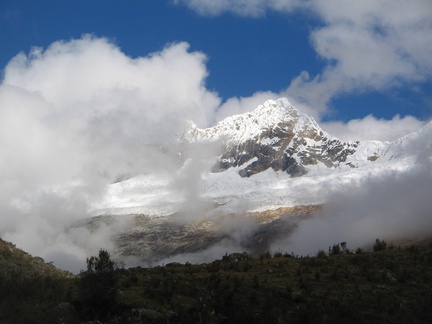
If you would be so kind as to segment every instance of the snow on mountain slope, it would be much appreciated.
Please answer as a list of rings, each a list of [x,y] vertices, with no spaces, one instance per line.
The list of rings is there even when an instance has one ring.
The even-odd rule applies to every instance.
[[[218,143],[219,149],[213,160],[207,156],[204,164],[213,165],[212,170],[195,169],[196,174],[191,176],[190,160],[186,160],[183,167],[173,173],[141,175],[125,181],[113,184],[109,188],[109,192],[105,199],[94,206],[94,214],[143,214],[155,217],[170,215],[183,210],[200,206],[202,214],[209,217],[221,214],[256,211],[303,205],[322,204],[332,192],[359,185],[372,177],[378,177],[393,172],[403,172],[414,168],[417,160],[423,156],[430,157],[432,153],[432,122],[417,132],[406,136],[393,143],[376,141],[356,142],[343,142],[323,131],[312,118],[298,111],[285,99],[274,100],[269,100],[252,112],[227,118],[210,129],[198,129],[193,125],[179,139],[186,143]],[[178,185],[179,178],[189,177],[185,183],[184,187]]]
[[[322,130],[314,119],[302,113],[292,106],[286,98],[275,100],[270,100],[259,106],[252,112],[227,118],[212,128],[206,129],[199,129],[192,125],[189,131],[185,134],[184,139],[190,142],[211,142],[220,141],[222,153],[212,171],[222,171],[232,167],[244,166],[238,173],[243,177],[249,177],[270,168],[276,171],[283,171],[292,176],[302,176],[314,168],[355,167],[362,161],[368,161],[358,155],[353,158],[359,146],[360,142],[343,142]],[[372,142],[361,146],[360,152],[373,155],[379,150],[380,142]]]
[[[214,140],[226,137],[230,143],[240,143],[262,135],[263,130],[274,127],[282,123],[286,123],[291,125],[294,133],[300,132],[305,128],[315,128],[320,130],[324,133],[320,128],[313,118],[301,113],[289,103],[285,97],[277,100],[267,100],[264,104],[257,107],[254,111],[247,113],[228,117],[220,122],[216,126],[203,130],[197,128],[193,125],[186,135],[187,139],[199,141]]]
[[[344,169],[315,171],[301,177],[290,178],[286,173],[267,170],[248,178],[240,178],[237,173],[238,169],[232,169],[218,173],[207,173],[202,175],[200,198],[208,202],[210,207],[205,214],[210,216],[229,213],[261,211],[283,207],[322,204],[331,193],[355,185],[359,185],[368,178],[375,177],[394,171],[405,171],[413,165],[408,160],[397,163],[380,163],[357,169]],[[151,176],[147,175],[133,178],[123,182],[111,185],[105,201],[99,204],[93,213],[97,215],[144,214],[154,217],[171,215],[180,210],[187,202],[188,196],[180,193],[173,194],[171,190],[172,179],[162,175],[156,180]]]

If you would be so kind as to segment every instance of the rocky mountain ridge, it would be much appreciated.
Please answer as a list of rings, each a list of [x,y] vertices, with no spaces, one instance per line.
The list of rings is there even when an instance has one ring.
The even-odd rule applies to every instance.
[[[227,247],[231,250],[233,245],[242,251],[247,251],[253,255],[258,255],[267,251],[274,241],[294,231],[296,227],[295,222],[311,217],[321,210],[321,206],[311,205],[280,208],[263,212],[225,215],[217,218],[208,218],[186,223],[178,221],[181,215],[172,215],[172,217],[163,217],[153,218],[142,215],[134,215],[126,216],[129,220],[130,227],[114,238],[117,248],[115,255],[120,259],[130,258],[129,262],[150,266],[161,264],[168,260],[177,259],[197,258],[211,262],[213,257],[212,252],[216,255],[225,253],[223,249]],[[105,224],[123,221],[125,216],[120,217],[102,217],[94,218],[92,222],[94,229]],[[207,255],[202,252],[209,249],[213,251]],[[250,230],[244,229],[250,226]]]
[[[313,118],[302,113],[292,106],[286,98],[275,100],[269,100],[251,112],[226,118],[213,127],[201,130],[192,124],[189,130],[184,134],[183,139],[190,143],[199,142],[220,142],[219,157],[212,169],[213,172],[221,172],[233,167],[242,167],[238,172],[241,177],[248,177],[271,168],[275,171],[283,171],[293,177],[301,176],[307,173],[309,168],[318,167],[334,168],[339,167],[357,167],[361,158],[352,156],[358,151],[369,154],[363,158],[363,163],[374,162],[382,155],[378,147],[385,145],[381,142],[373,141],[364,144],[357,141],[344,142],[322,130]]]
[[[194,201],[205,201],[211,208],[210,214],[224,214],[241,211],[252,212],[301,205],[317,205],[325,203],[325,193],[331,190],[340,190],[341,186],[360,185],[364,180],[390,172],[399,172],[415,168],[419,159],[430,158],[432,154],[432,121],[418,131],[403,137],[394,142],[368,141],[356,141],[344,142],[321,129],[314,119],[300,112],[290,104],[286,98],[275,100],[269,100],[251,112],[227,118],[211,128],[201,129],[192,124],[178,139],[184,150],[180,156],[178,169],[162,174],[142,174],[120,182],[110,185],[106,198],[94,207],[94,215],[144,214],[153,217],[172,215],[184,207],[193,195]],[[188,154],[188,150],[199,150],[198,159],[205,161],[196,163],[194,154]]]
[[[195,163],[193,154],[182,154],[183,163],[177,170],[163,174],[143,174],[111,185],[106,199],[94,213],[100,216],[95,223],[111,220],[130,219],[130,227],[115,237],[118,256],[134,259],[139,263],[154,264],[183,259],[198,260],[215,258],[217,254],[240,249],[255,253],[259,253],[270,247],[276,239],[291,235],[298,223],[310,217],[320,217],[321,208],[329,198],[360,187],[371,180],[406,173],[420,166],[425,160],[427,168],[432,162],[432,122],[421,129],[394,142],[366,141],[344,142],[321,129],[314,119],[298,111],[285,99],[267,101],[252,112],[227,118],[211,128],[200,129],[193,125],[178,139],[185,149],[206,150],[211,152],[197,156],[206,163]]]

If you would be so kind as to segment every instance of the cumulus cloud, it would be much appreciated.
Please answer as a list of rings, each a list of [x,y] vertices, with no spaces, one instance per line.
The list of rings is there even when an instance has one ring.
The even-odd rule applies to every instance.
[[[327,122],[320,124],[322,128],[331,134],[345,141],[354,140],[369,140],[394,141],[408,134],[416,131],[421,128],[425,123],[411,116],[406,116],[402,118],[398,115],[394,116],[391,120],[378,119],[371,115],[369,115],[361,119],[353,119],[346,123],[338,121]]]
[[[178,0],[177,3],[182,3],[201,14],[216,15],[228,12],[251,17],[261,17],[268,11],[276,11],[291,15],[300,12],[313,19],[318,19],[320,25],[311,31],[310,38],[311,45],[321,59],[326,63],[324,68],[318,75],[311,75],[307,70],[293,78],[286,90],[281,92],[281,95],[288,96],[299,106],[306,110],[315,111],[312,115],[323,116],[326,112],[330,101],[336,96],[345,93],[371,91],[380,91],[392,88],[402,87],[409,82],[419,83],[429,81],[432,70],[432,40],[429,36],[432,26],[432,6],[428,0],[413,1],[405,0],[369,0],[356,2],[339,0],[311,0],[307,1],[285,0],[262,0],[248,1],[226,0],[217,1],[197,0]]]
[[[74,227],[78,220],[88,217],[91,204],[104,195],[108,184],[122,177],[137,173],[156,172],[172,172],[179,166],[174,139],[189,119],[203,127],[207,125],[220,101],[217,95],[207,90],[204,83],[207,75],[205,54],[190,51],[187,43],[171,44],[159,52],[133,59],[127,56],[109,40],[86,35],[79,39],[55,42],[46,49],[34,48],[28,55],[21,53],[12,59],[6,67],[0,89],[0,144],[1,200],[0,235],[33,254],[48,258],[58,264],[68,264],[74,259],[85,260],[85,256],[106,245],[113,230],[101,227],[90,234]],[[61,253],[67,245],[68,255]]]
[[[327,62],[325,69],[319,74],[310,79],[306,72],[294,79],[289,87],[288,92],[301,99],[313,106],[325,110],[325,104],[336,95],[343,93],[376,90],[380,91],[389,88],[402,86],[407,82],[421,82],[430,79],[432,68],[432,58],[426,54],[432,50],[432,42],[428,36],[432,26],[432,7],[428,1],[363,1],[354,3],[343,1],[313,1],[312,8],[325,24],[311,32],[311,43],[318,55]]]

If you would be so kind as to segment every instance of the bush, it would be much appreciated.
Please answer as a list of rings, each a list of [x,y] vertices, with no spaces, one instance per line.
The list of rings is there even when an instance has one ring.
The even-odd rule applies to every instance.
[[[98,319],[103,320],[109,318],[115,305],[116,293],[117,292],[115,286],[116,282],[114,272],[117,268],[117,264],[111,260],[108,252],[102,249],[99,252],[98,258],[93,256],[89,259],[87,259],[87,271],[80,272],[80,280],[79,284],[80,292],[80,299],[79,308],[82,313],[84,318],[91,319]]]
[[[274,258],[278,258],[283,257],[283,256],[282,252],[275,252],[273,256]]]
[[[333,247],[329,247],[329,255],[337,255],[342,253],[341,246],[338,244],[334,244]]]
[[[387,248],[387,243],[383,240],[376,239],[376,240],[373,246],[373,250],[374,252],[386,250]]]
[[[326,253],[322,250],[320,250],[317,254],[317,258],[321,259],[326,258]]]

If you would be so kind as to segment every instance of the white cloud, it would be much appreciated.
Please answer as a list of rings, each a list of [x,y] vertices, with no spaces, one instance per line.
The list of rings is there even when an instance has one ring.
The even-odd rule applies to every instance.
[[[218,104],[218,98],[204,88],[204,80],[207,75],[205,54],[197,52],[188,52],[189,45],[185,43],[172,44],[160,52],[151,54],[149,56],[132,59],[123,54],[118,47],[103,38],[96,38],[86,35],[82,39],[53,43],[46,51],[36,48],[27,56],[22,53],[16,56],[8,65],[5,70],[4,84],[15,85],[22,89],[39,92],[44,99],[56,105],[77,105],[74,110],[78,109],[87,116],[108,111],[119,110],[119,105],[123,105],[123,112],[128,109],[125,105],[135,103],[126,101],[129,97],[146,104],[143,108],[150,119],[158,119],[167,115],[185,113],[201,124],[205,124],[208,116]],[[80,108],[81,104],[90,102],[103,99],[107,104],[104,110],[86,107]],[[109,104],[113,96],[117,102]],[[158,105],[162,105],[164,109],[158,109]]]
[[[375,1],[348,2],[339,0],[329,1],[318,1],[314,1],[314,9],[326,25],[313,31],[311,35],[312,44],[318,55],[328,61],[325,70],[311,81],[306,79],[296,79],[291,85],[288,91],[296,95],[298,90],[301,97],[315,105],[317,97],[326,102],[337,94],[345,92],[373,90],[381,90],[401,85],[405,82],[420,82],[430,78],[432,70],[432,57],[426,54],[432,52],[432,40],[428,36],[432,27],[432,7],[428,1],[389,1],[385,0]]]
[[[174,3],[179,3],[184,4],[190,8],[203,15],[210,15],[212,16],[221,14],[225,12],[231,12],[243,16],[247,16],[258,17],[264,15],[266,11],[270,9],[280,11],[289,11],[307,5],[308,1],[294,0],[174,0]]]
[[[284,94],[292,98],[291,101],[296,102],[321,115],[325,114],[328,102],[338,94],[373,90],[379,91],[394,87],[402,87],[410,82],[419,83],[429,80],[432,73],[432,39],[430,35],[432,28],[432,6],[429,0],[412,1],[408,0],[366,0],[362,1],[322,0],[299,1],[291,0],[261,0],[249,1],[227,0],[219,1],[197,0],[178,0],[177,3],[182,3],[201,14],[216,15],[228,12],[251,17],[260,17],[270,10],[294,14],[300,9],[302,13],[309,13],[321,21],[319,26],[311,32],[310,38],[312,46],[320,58],[327,62],[326,67],[319,74],[312,76],[306,71],[293,79]]]
[[[394,141],[408,134],[416,131],[421,128],[425,123],[411,116],[406,116],[402,118],[397,114],[392,120],[378,119],[371,115],[369,115],[364,118],[351,120],[345,124],[345,123],[336,121],[321,123],[320,126],[329,133],[345,141],[352,140],[371,140]]]
[[[431,160],[426,160],[416,166],[417,168],[401,174],[393,172],[377,178],[370,179],[357,188],[352,187],[348,190],[338,191],[329,193],[329,198],[323,211],[315,217],[298,222],[298,227],[294,234],[274,244],[272,250],[292,251],[304,255],[315,255],[319,250],[340,242],[348,242],[348,248],[353,249],[360,247],[370,246],[377,238],[386,240],[419,239],[430,236],[432,232],[432,205],[430,197],[432,185]]]
[[[0,221],[0,234],[31,253],[45,257],[62,258],[61,247],[69,246],[67,260],[52,260],[59,264],[68,264],[73,258],[80,259],[107,244],[105,238],[112,234],[112,230],[100,229],[96,233],[79,235],[73,224],[88,215],[89,206],[106,192],[106,184],[125,174],[144,172],[173,172],[177,165],[176,150],[173,140],[188,119],[202,126],[207,126],[220,102],[219,97],[205,88],[204,82],[207,75],[205,54],[189,51],[186,43],[171,44],[159,52],[134,59],[128,57],[116,46],[105,38],[85,36],[80,39],[54,43],[46,49],[34,48],[28,56],[22,53],[13,58],[6,67],[3,81],[0,85],[0,147],[1,196],[0,205],[3,215]]]

